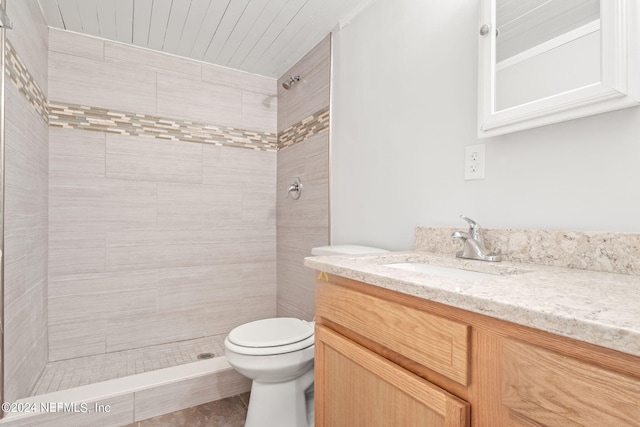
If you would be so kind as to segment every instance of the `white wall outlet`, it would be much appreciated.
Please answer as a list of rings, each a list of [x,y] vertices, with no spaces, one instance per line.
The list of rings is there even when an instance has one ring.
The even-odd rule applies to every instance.
[[[474,145],[465,147],[465,168],[464,179],[467,180],[485,179],[485,144]]]

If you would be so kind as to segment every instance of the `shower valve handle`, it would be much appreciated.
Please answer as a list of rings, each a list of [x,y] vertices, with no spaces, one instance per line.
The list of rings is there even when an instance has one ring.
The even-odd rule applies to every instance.
[[[292,183],[288,188],[286,197],[289,198],[290,196],[293,200],[297,200],[300,198],[302,190],[302,183],[299,177],[296,177]]]

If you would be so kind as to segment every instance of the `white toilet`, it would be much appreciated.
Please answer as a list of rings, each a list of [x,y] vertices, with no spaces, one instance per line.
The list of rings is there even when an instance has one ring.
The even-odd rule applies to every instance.
[[[237,327],[230,332],[225,340],[225,355],[229,364],[241,374],[253,380],[245,427],[263,427],[267,426],[288,427],[313,427],[314,323],[294,318],[271,318],[251,322]],[[317,247],[312,250],[312,255],[348,255],[387,252],[381,249],[350,245]]]

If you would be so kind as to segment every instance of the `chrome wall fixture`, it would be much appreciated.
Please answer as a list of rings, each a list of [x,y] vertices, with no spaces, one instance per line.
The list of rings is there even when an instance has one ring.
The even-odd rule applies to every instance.
[[[302,182],[300,178],[299,177],[295,177],[292,183],[289,187],[287,191],[287,198],[291,197],[293,200],[297,200],[300,198],[302,190]]]
[[[300,81],[300,76],[298,75],[296,76],[290,76],[286,81],[282,83],[283,88],[287,90],[288,90],[296,83]]]

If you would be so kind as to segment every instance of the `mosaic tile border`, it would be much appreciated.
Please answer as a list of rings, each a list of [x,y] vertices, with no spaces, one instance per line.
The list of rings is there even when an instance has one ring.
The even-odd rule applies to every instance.
[[[50,127],[73,128],[125,135],[142,136],[165,140],[191,142],[266,151],[277,151],[276,133],[244,130],[231,127],[210,125],[184,120],[179,120],[129,112],[110,110],[103,108],[58,102],[50,101],[49,106],[49,123]]]
[[[5,52],[6,72],[9,78],[33,106],[46,123],[53,127],[82,129],[123,135],[144,136],[166,140],[192,142],[267,151],[276,151],[304,141],[312,136],[329,130],[329,110],[328,106],[286,129],[279,134],[245,130],[232,127],[220,126],[122,111],[109,110],[104,108],[66,103],[54,101],[48,102],[44,93],[19,57],[11,43],[7,39]]]
[[[278,150],[300,143],[314,135],[322,133],[329,128],[330,114],[328,106],[286,129],[278,134]]]
[[[5,71],[9,78],[19,90],[33,106],[44,121],[48,123],[49,119],[47,98],[42,90],[19,57],[9,40],[6,40],[5,47]]]
[[[485,229],[485,242],[488,249],[499,250],[503,255],[503,259],[510,261],[579,269],[633,275],[640,275],[640,234],[635,233],[592,232],[541,230]],[[452,241],[451,234],[461,228],[447,227],[416,227],[416,251],[452,254],[461,249],[460,244]]]

